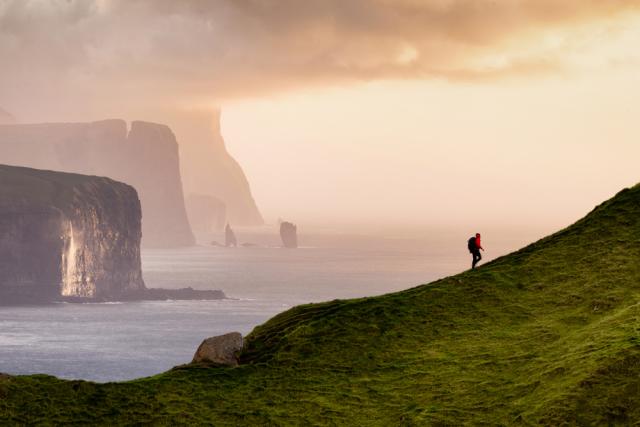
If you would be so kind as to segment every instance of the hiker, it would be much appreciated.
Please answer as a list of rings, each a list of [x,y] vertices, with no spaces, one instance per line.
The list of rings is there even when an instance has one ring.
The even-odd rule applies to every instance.
[[[480,250],[485,251],[481,245],[481,237],[480,233],[476,233],[475,237],[471,237],[468,241],[468,248],[473,257],[472,264],[472,269],[475,269],[476,264],[482,259],[480,252]]]

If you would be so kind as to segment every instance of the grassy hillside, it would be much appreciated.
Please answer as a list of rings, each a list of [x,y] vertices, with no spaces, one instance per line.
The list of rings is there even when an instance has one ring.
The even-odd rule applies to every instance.
[[[378,297],[299,306],[279,315],[252,331],[239,368],[184,366],[154,377],[123,383],[97,384],[79,381],[64,381],[41,375],[0,379],[0,421],[29,424],[38,422],[123,424],[147,422],[155,424],[211,423],[217,425],[306,424],[385,425],[460,424],[573,424],[590,425],[640,423],[640,185],[623,191],[569,228],[472,271],[398,293]]]

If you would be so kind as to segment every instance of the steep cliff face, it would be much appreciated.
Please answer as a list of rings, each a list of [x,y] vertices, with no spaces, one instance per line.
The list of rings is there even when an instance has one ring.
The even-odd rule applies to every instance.
[[[227,151],[220,129],[220,112],[191,112],[177,118],[172,126],[175,130],[180,142],[181,158],[183,168],[185,188],[187,193],[210,195],[222,200],[226,206],[227,214],[227,219],[235,225],[244,226],[263,225],[264,221],[253,198],[249,183],[240,165]]]
[[[131,159],[136,159],[130,166],[128,179],[135,187],[140,189],[143,209],[143,245],[153,247],[190,246],[194,244],[195,240],[187,218],[181,177],[178,144],[174,135],[168,126],[145,122],[133,121],[128,138]]]
[[[105,176],[131,184],[138,192],[142,206],[143,218],[142,223],[143,247],[171,247],[192,245],[195,241],[186,216],[179,165],[178,146],[173,134],[169,128],[163,125],[143,122],[132,122],[130,133],[124,120],[107,120],[93,123],[62,123],[0,126],[0,162],[13,165]]]
[[[134,187],[105,178],[0,165],[0,302],[7,304],[18,302],[33,303],[72,298],[95,300],[107,300],[120,299],[129,294],[143,291],[145,287],[142,277],[140,260],[141,218],[140,204]]]

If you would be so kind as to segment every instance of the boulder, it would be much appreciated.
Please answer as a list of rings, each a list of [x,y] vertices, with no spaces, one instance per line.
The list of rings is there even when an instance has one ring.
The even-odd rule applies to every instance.
[[[233,366],[238,366],[238,355],[243,347],[243,336],[238,332],[233,332],[224,335],[212,337],[205,339],[198,348],[194,356],[192,363],[209,363]]]

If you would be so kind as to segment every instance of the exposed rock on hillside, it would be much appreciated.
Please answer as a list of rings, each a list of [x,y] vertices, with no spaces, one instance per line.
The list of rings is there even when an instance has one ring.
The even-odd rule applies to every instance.
[[[198,348],[194,356],[192,363],[209,363],[236,366],[238,365],[238,359],[237,357],[243,346],[243,336],[238,332],[234,332],[223,335],[208,338],[204,340]]]
[[[0,165],[0,300],[3,304],[43,302],[63,299],[67,297],[95,300],[119,299],[128,293],[144,291],[145,287],[142,277],[140,258],[140,204],[134,187],[105,178],[63,173]]]
[[[143,219],[142,223],[143,247],[171,247],[192,245],[195,241],[187,220],[179,167],[178,147],[174,135],[167,126],[139,121],[133,122],[129,134],[124,120],[107,120],[99,122],[16,125],[0,127],[0,161],[7,164],[85,174],[105,176],[131,184],[138,192],[142,206]]]

